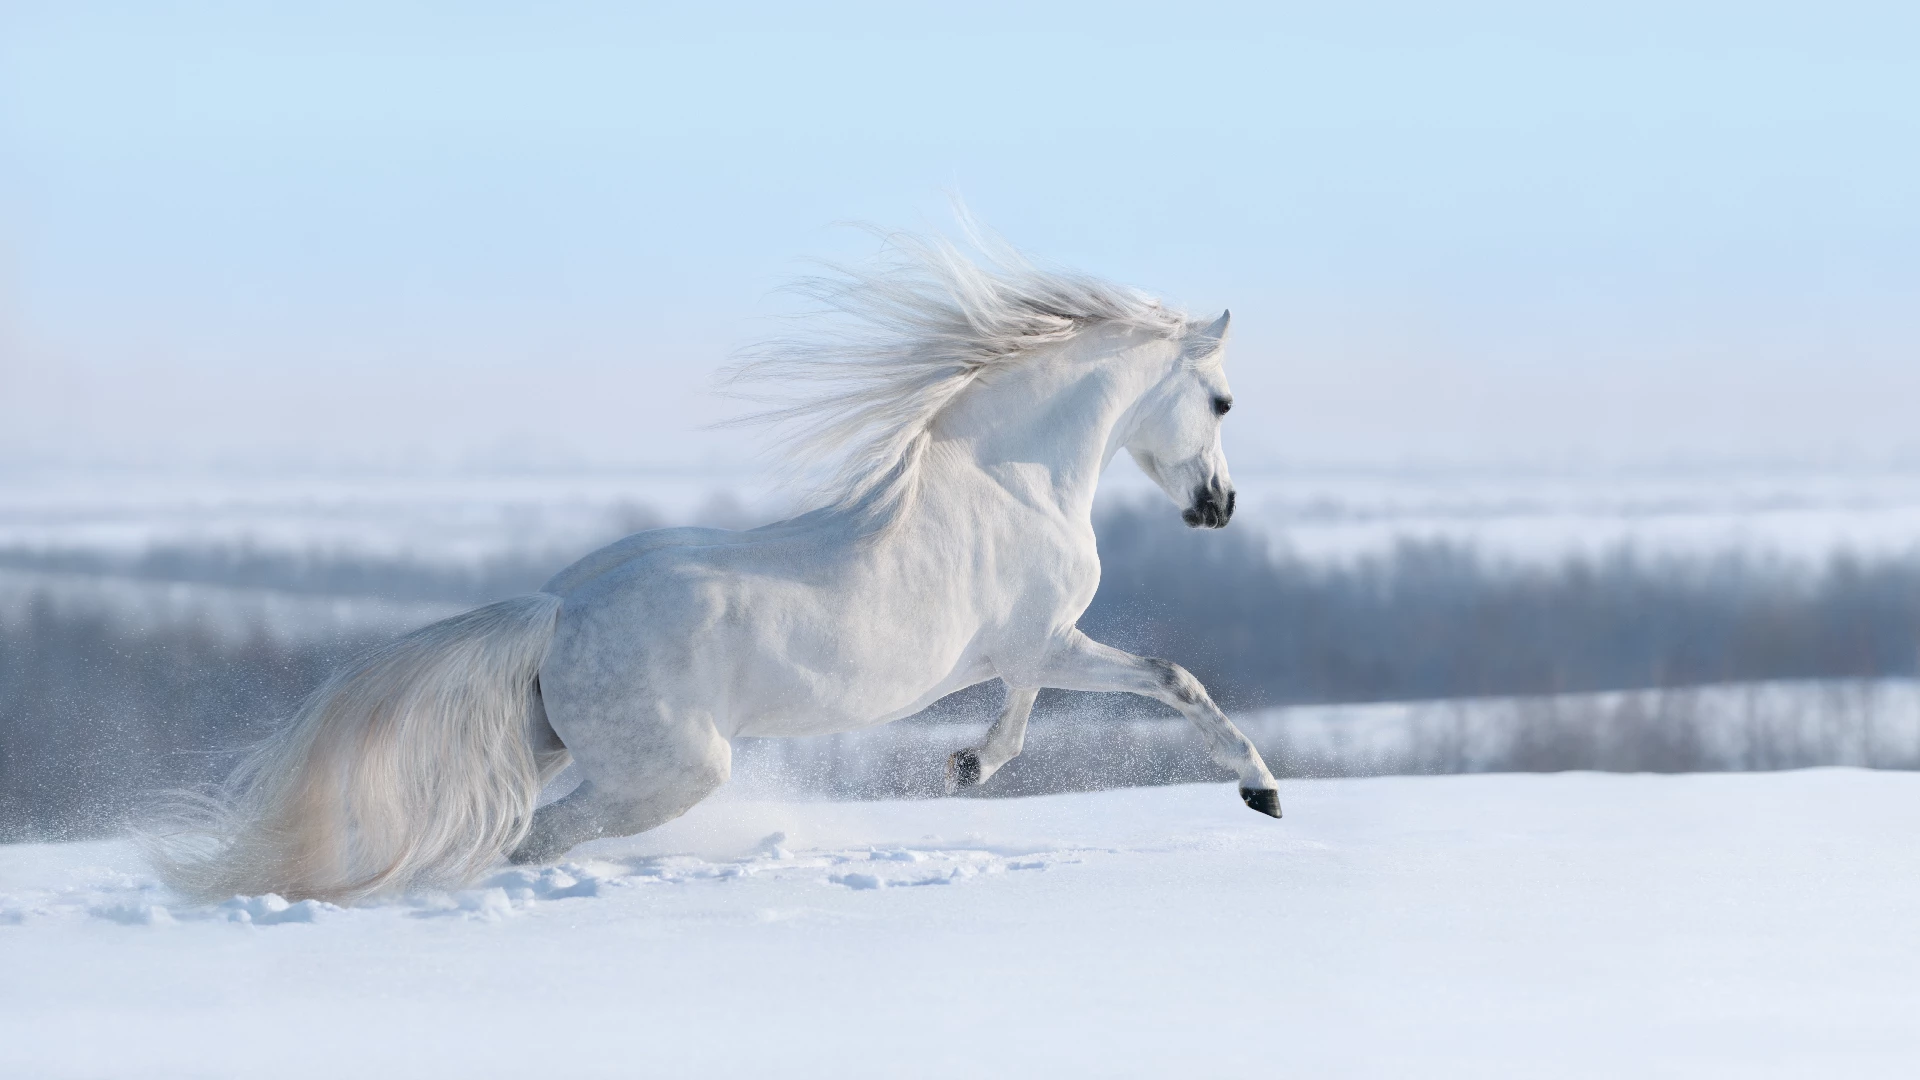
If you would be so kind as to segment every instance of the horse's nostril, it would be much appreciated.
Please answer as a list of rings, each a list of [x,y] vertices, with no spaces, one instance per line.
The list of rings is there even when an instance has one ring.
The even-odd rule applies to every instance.
[[[1194,489],[1190,506],[1182,514],[1183,519],[1188,525],[1196,527],[1224,528],[1233,514],[1237,498],[1235,491],[1225,487],[1216,480]]]

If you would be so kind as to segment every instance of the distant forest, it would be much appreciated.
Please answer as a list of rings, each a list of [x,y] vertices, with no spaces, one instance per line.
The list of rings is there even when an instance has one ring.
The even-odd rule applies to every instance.
[[[1382,555],[1342,564],[1311,563],[1271,550],[1257,533],[1191,533],[1148,508],[1110,512],[1099,524],[1103,585],[1081,625],[1090,634],[1134,651],[1167,656],[1190,667],[1229,709],[1300,703],[1419,699],[1685,686],[1748,680],[1912,675],[1920,664],[1920,552],[1874,560],[1838,555],[1819,568],[1734,553],[1715,558],[1640,556],[1630,550],[1542,565],[1492,561],[1460,545],[1408,541]]]
[[[1872,559],[1837,557],[1820,568],[1748,558],[1649,558],[1629,551],[1544,565],[1502,563],[1455,545],[1410,542],[1384,554],[1342,563],[1309,562],[1270,547],[1259,533],[1190,531],[1157,506],[1118,509],[1097,521],[1105,577],[1082,628],[1119,647],[1178,660],[1201,677],[1230,711],[1285,704],[1452,698],[1685,686],[1752,680],[1913,675],[1920,660],[1920,555]],[[64,607],[46,593],[0,610],[0,839],[86,834],[104,829],[151,787],[212,779],[226,768],[233,747],[260,735],[340,661],[378,642],[371,632],[322,641],[219,635],[188,623],[140,629],[102,612]],[[160,549],[135,557],[0,550],[0,568],[263,588],[316,596],[478,603],[535,589],[565,558],[520,558],[467,568],[322,555],[303,556],[228,549]],[[973,692],[928,711],[945,719],[987,708],[984,695]]]

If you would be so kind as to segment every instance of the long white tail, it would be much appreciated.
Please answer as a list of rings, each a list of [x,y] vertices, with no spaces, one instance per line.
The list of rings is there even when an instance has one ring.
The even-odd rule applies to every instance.
[[[314,693],[285,727],[248,757],[218,797],[186,797],[149,837],[150,852],[163,877],[181,893],[204,900],[273,891],[287,897],[350,901],[382,892],[463,884],[524,839],[540,789],[567,760],[561,749],[536,749],[529,726],[545,721],[535,681],[554,632],[560,599],[540,593],[495,603],[416,630],[337,673]]]

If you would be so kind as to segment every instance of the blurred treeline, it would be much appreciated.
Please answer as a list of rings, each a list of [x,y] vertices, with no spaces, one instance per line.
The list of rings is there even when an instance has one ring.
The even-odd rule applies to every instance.
[[[140,629],[104,612],[64,610],[44,593],[0,617],[0,840],[93,833],[111,826],[146,790],[213,780],[233,764],[232,749],[265,733],[274,718],[282,716],[334,666],[372,641],[285,641],[261,633],[237,641],[187,623]]]
[[[1920,557],[1837,558],[1818,568],[1751,557],[1649,558],[1626,551],[1546,565],[1499,563],[1457,546],[1408,542],[1389,553],[1341,563],[1303,561],[1240,530],[1194,533],[1159,506],[1114,510],[1098,521],[1105,578],[1082,627],[1114,645],[1179,660],[1200,675],[1229,710],[1285,704],[1458,698],[1684,686],[1742,681],[1913,675],[1920,656]],[[229,767],[232,749],[260,736],[335,664],[387,636],[372,629],[310,634],[217,631],[191,619],[129,619],[106,608],[66,605],[51,586],[0,608],[0,838],[85,834],[109,825],[150,787],[211,780]],[[566,559],[545,555],[460,567],[334,555],[298,555],[214,548],[155,550],[134,558],[22,551],[0,552],[0,569],[75,578],[233,586],[286,594],[468,604],[531,591]],[[1652,753],[1656,745],[1689,745],[1668,726],[1690,722],[1680,713],[1644,725],[1649,753],[1538,756],[1520,750],[1461,753],[1462,768],[1703,767],[1705,757]],[[941,720],[986,713],[993,695],[975,691],[928,711]],[[1825,763],[1801,754],[1763,762],[1772,767]],[[1128,716],[1152,715],[1158,705],[1115,703]]]
[[[1402,700],[1681,686],[1753,680],[1910,675],[1920,663],[1920,553],[1871,559],[1840,555],[1817,567],[1736,552],[1712,558],[1638,555],[1629,549],[1548,564],[1495,562],[1457,545],[1409,541],[1382,555],[1337,564],[1311,563],[1270,549],[1256,533],[1191,533],[1149,508],[1109,512],[1099,525],[1104,580],[1082,625],[1090,634],[1134,651],[1167,656],[1193,669],[1228,709],[1315,702]]]

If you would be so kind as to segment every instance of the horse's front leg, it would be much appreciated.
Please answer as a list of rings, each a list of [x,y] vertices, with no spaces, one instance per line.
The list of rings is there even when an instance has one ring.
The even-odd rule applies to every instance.
[[[982,745],[956,751],[948,758],[945,785],[948,794],[983,783],[1001,767],[1022,751],[1028,718],[1038,690],[1017,688],[1007,684],[1001,713],[988,732]]]
[[[1064,689],[1103,692],[1130,692],[1157,699],[1181,712],[1200,730],[1215,761],[1238,774],[1241,796],[1249,807],[1277,818],[1281,815],[1276,782],[1256,749],[1213,702],[1201,682],[1179,665],[1160,659],[1137,656],[1093,641],[1076,629],[1050,649],[1042,669],[1042,685]]]

